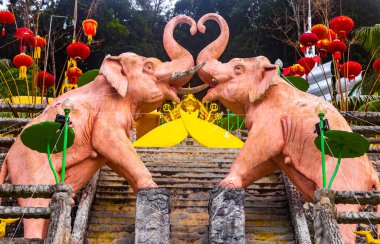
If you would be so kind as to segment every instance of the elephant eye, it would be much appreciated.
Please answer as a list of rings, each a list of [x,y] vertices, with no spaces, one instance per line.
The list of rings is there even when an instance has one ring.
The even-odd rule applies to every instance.
[[[144,67],[144,70],[148,72],[153,72],[153,63],[149,62],[147,62]]]
[[[245,67],[242,65],[236,65],[234,68],[234,70],[235,74],[239,75],[243,73],[245,71]]]

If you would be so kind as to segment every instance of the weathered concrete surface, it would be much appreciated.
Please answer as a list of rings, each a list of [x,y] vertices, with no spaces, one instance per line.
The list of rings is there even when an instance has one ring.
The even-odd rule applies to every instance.
[[[230,243],[232,244],[245,243],[245,220],[244,201],[245,193],[244,189],[240,189],[224,187],[216,187],[211,192],[209,206],[209,237],[210,243]]]

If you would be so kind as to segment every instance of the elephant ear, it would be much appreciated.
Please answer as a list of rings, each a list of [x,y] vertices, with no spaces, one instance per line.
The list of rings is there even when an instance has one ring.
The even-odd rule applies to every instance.
[[[107,55],[103,61],[102,65],[100,69],[99,74],[103,75],[113,88],[115,88],[119,94],[123,97],[125,97],[127,92],[128,86],[128,81],[125,73],[123,70],[123,66],[122,62],[124,61],[122,57]]]
[[[271,86],[279,84],[276,78],[278,66],[270,64],[266,64],[262,66],[259,69],[257,76],[256,81],[253,86],[250,90],[249,95],[249,101],[252,103],[260,99]]]

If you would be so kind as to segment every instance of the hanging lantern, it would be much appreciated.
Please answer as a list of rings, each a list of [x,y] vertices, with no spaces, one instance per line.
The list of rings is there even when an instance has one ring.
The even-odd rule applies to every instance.
[[[13,23],[15,22],[15,18],[13,14],[9,11],[5,11],[7,10],[3,11],[0,11],[0,23],[3,24],[2,32],[2,36],[4,37],[6,33],[5,34],[5,30],[4,25],[8,25]]]
[[[69,79],[69,83],[72,84],[77,84],[79,76],[82,75],[82,70],[76,67],[72,67],[67,70],[67,76]]]
[[[352,61],[348,61],[340,66],[340,74],[344,77],[349,79],[350,80],[354,80],[356,76],[358,76],[362,71],[362,66],[357,62]]]
[[[317,44],[318,40],[318,36],[316,34],[312,33],[303,33],[299,39],[299,41],[303,46],[310,47],[316,44]]]
[[[48,88],[49,88],[55,84],[55,80],[54,76],[50,73],[45,71],[40,71],[37,75],[37,85],[40,89],[41,94],[45,94]]]
[[[37,36],[33,39],[35,40],[34,43],[34,57],[35,59],[39,59],[41,56],[41,48],[45,46],[46,45],[46,41],[43,37]]]
[[[338,63],[342,58],[342,53],[344,53],[345,52],[347,47],[346,44],[338,39],[335,40],[329,43],[327,49],[329,53],[333,55],[334,61],[335,59]]]
[[[13,60],[14,65],[18,68],[19,68],[19,79],[22,79],[27,78],[27,73],[26,75],[27,69],[27,68],[31,67],[33,63],[33,59],[28,55],[24,53],[23,53],[16,55]]]
[[[17,40],[20,46],[20,52],[25,52],[25,46],[33,46],[35,41],[33,32],[30,29],[23,27],[19,28],[18,28],[15,33],[16,40]]]
[[[334,32],[338,34],[338,35],[341,40],[345,40],[348,33],[351,32],[354,26],[354,22],[350,17],[346,16],[340,16],[333,18],[330,22],[330,27]]]
[[[376,72],[378,72],[378,73],[380,77],[380,58],[379,58],[375,60],[373,64],[373,67]]]
[[[327,38],[329,41],[333,41],[333,40],[337,39],[337,34],[331,29],[329,29],[329,32]]]
[[[302,57],[304,58],[300,58],[297,63],[303,67],[304,68],[304,72],[307,76],[309,74],[314,67],[316,63],[314,59],[310,57]]]
[[[311,32],[315,34],[315,36],[316,34],[319,40],[323,39],[327,37],[329,33],[329,30],[325,25],[321,24],[317,24],[312,27]]]
[[[305,73],[305,68],[303,67],[299,64],[294,64],[296,65],[291,66],[289,72],[290,72],[289,75],[292,76],[299,76],[299,77],[304,75]]]
[[[67,47],[67,52],[70,58],[76,60],[85,60],[90,54],[90,48],[85,44],[81,42],[74,42]],[[74,66],[76,66],[75,64]]]
[[[92,19],[87,19],[83,21],[82,24],[84,32],[84,33],[88,38],[88,43],[91,44],[93,36],[97,35],[96,34],[97,27],[98,25],[97,21],[96,21]]]
[[[304,53],[305,51],[306,53],[307,47],[301,44],[300,45],[300,51]]]
[[[328,39],[322,39],[324,40],[319,40],[317,44],[317,47],[319,51],[320,55],[320,56],[325,57],[327,57],[327,50],[329,49],[327,49],[330,42]]]

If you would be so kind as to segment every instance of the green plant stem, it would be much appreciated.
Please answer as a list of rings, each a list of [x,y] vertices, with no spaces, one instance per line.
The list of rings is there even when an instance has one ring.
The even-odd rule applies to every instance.
[[[230,112],[231,111],[227,110],[227,130],[230,131]]]
[[[54,176],[56,184],[58,184],[59,181],[57,172],[56,171],[52,162],[50,148],[50,141],[48,141],[47,144],[47,152],[49,164]]]
[[[334,171],[330,179],[328,187],[328,190],[330,190],[332,186],[334,180],[338,171],[340,165],[342,154],[343,149],[341,146],[340,150],[337,163]]]
[[[320,119],[319,127],[320,127],[321,146],[322,166],[322,178],[323,188],[326,188],[326,170],[325,155],[324,138],[324,120],[323,122],[324,115],[323,113],[319,113],[318,115]]]
[[[65,176],[66,162],[66,156],[67,146],[68,128],[68,124],[70,109],[64,109],[65,115],[64,133],[63,144],[63,148],[62,163],[61,178],[61,182],[64,183]]]

